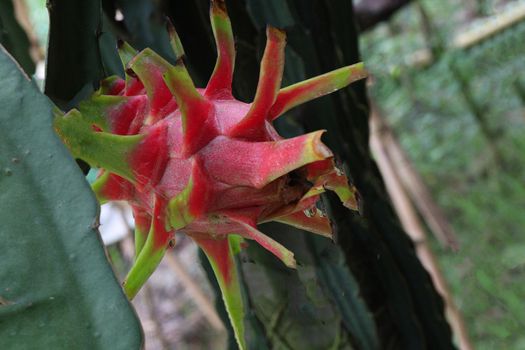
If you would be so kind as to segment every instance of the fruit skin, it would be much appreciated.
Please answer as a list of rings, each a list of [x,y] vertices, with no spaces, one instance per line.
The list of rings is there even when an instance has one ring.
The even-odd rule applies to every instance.
[[[243,308],[233,255],[239,249],[239,237],[254,240],[292,268],[296,265],[293,254],[280,244],[256,229],[256,224],[270,221],[277,221],[331,237],[330,221],[315,205],[325,188],[334,191],[348,208],[356,209],[355,191],[344,174],[334,166],[333,153],[320,141],[323,130],[284,140],[272,126],[272,121],[288,110],[300,104],[332,92],[366,76],[362,63],[345,67],[291,86],[280,89],[284,63],[285,32],[275,28],[267,28],[267,42],[261,64],[258,88],[253,103],[247,104],[234,99],[231,88],[235,59],[233,36],[224,1],[212,1],[210,11],[211,22],[217,45],[218,57],[214,71],[206,87],[196,89],[182,61],[184,54],[180,41],[173,27],[168,25],[172,46],[178,59],[175,65],[170,64],[151,50],[146,49],[138,53],[126,43],[119,43],[119,52],[126,71],[126,80],[113,76],[103,81],[99,90],[92,97],[64,115],[56,111],[55,129],[74,155],[101,169],[99,176],[93,187],[99,201],[126,200],[131,205],[135,219],[136,260],[124,283],[124,289],[129,298],[133,298],[161,260],[176,231],[180,230],[192,237],[208,256],[219,282],[239,347],[246,348],[243,333]]]

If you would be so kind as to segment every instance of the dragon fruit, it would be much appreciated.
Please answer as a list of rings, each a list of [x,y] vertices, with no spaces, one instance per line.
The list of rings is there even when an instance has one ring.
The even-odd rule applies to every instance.
[[[92,187],[100,202],[123,200],[130,204],[135,218],[135,237],[136,259],[122,287],[128,297],[133,298],[160,262],[167,249],[174,243],[174,232],[181,231],[188,235],[203,249],[210,261],[218,280],[239,347],[246,348],[243,333],[243,308],[233,255],[238,250],[242,239],[254,240],[292,268],[296,265],[293,253],[257,229],[256,224],[272,221],[284,223],[325,236],[331,237],[330,221],[316,205],[322,192],[327,189],[335,192],[347,207],[355,209],[355,191],[342,171],[335,167],[332,153],[321,141],[322,130],[289,139],[282,138],[272,126],[272,121],[295,106],[337,90],[367,75],[361,63],[350,66],[280,89],[284,64],[285,32],[270,26],[267,30],[267,42],[262,59],[259,81],[254,101],[248,105],[233,98],[231,87],[235,60],[233,35],[224,0],[211,1],[210,17],[218,53],[215,68],[206,88],[196,88],[183,63],[184,52],[174,27],[168,25],[171,43],[177,59],[176,65],[172,65],[148,48],[138,53],[128,44],[119,42],[119,53],[126,72],[125,79],[110,77],[103,81],[100,88],[92,97],[64,115],[58,111],[54,123],[57,132],[74,156],[101,170]]]

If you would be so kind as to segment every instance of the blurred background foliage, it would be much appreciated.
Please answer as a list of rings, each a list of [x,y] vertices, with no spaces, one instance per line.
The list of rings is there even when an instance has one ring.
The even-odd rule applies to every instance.
[[[525,20],[514,24],[492,36],[467,47],[458,47],[455,40],[459,34],[482,29],[488,21],[500,13],[524,6],[525,1],[481,0],[419,0],[410,2],[387,20],[361,34],[360,43],[362,57],[373,76],[369,92],[380,113],[393,128],[401,144],[431,190],[434,198],[444,210],[459,239],[460,249],[456,252],[441,247],[432,236],[430,240],[459,309],[463,316],[474,345],[478,349],[525,349],[525,236],[522,231],[525,226],[525,168],[525,34]],[[46,47],[49,24],[44,0],[26,0],[36,35],[42,47]]]
[[[447,216],[458,236],[460,248],[457,252],[443,249],[433,242],[435,252],[477,349],[525,349],[525,237],[524,233],[525,217],[525,102],[524,98],[525,68],[525,19],[470,47],[463,49],[454,47],[454,38],[460,33],[483,28],[492,15],[523,8],[524,1],[495,1],[423,0],[410,4],[399,11],[388,21],[361,35],[362,56],[375,79],[369,92],[380,108],[381,112],[395,130],[399,140]],[[413,63],[415,54],[431,47],[436,40],[440,42],[438,53],[424,68]],[[425,16],[433,30],[425,34]]]

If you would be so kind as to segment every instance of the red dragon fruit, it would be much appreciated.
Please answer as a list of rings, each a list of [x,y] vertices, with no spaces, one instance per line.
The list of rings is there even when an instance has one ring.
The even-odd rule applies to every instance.
[[[334,166],[333,154],[321,141],[322,130],[290,139],[283,139],[272,126],[272,121],[293,107],[337,90],[367,75],[362,64],[350,66],[280,89],[284,63],[285,33],[270,26],[267,30],[267,42],[262,60],[258,86],[254,100],[250,105],[233,98],[231,87],[235,58],[235,50],[231,26],[223,0],[211,1],[211,22],[218,50],[218,57],[214,71],[206,87],[201,89],[195,87],[182,61],[184,54],[176,31],[169,25],[171,43],[178,60],[173,66],[148,48],[138,53],[126,43],[119,44],[119,52],[126,71],[126,79],[111,77],[103,81],[100,88],[92,97],[64,115],[58,111],[55,120],[55,129],[74,155],[101,169],[93,188],[100,202],[123,200],[131,205],[135,221],[135,237],[136,259],[124,283],[124,289],[129,298],[133,298],[160,262],[176,231],[182,231],[193,239],[205,252],[216,274],[240,349],[246,348],[243,333],[243,309],[233,256],[242,239],[254,240],[292,268],[296,265],[293,253],[257,229],[256,224],[272,221],[284,223],[325,236],[331,237],[330,221],[316,206],[320,194],[327,189],[334,191],[348,208],[355,208],[354,190],[343,173]]]

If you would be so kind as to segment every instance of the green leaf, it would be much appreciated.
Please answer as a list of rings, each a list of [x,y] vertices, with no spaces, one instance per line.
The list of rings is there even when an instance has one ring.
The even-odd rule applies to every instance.
[[[136,314],[124,295],[108,262],[96,228],[98,205],[78,167],[52,130],[52,105],[18,69],[0,45],[0,78],[3,88],[0,92],[0,183],[0,241],[3,245],[0,254],[0,349],[139,349],[142,345],[142,333]]]
[[[0,1],[0,43],[10,52],[27,74],[33,74],[35,70],[35,65],[30,55],[30,42],[25,32],[16,19],[15,16],[13,4],[11,0]]]

